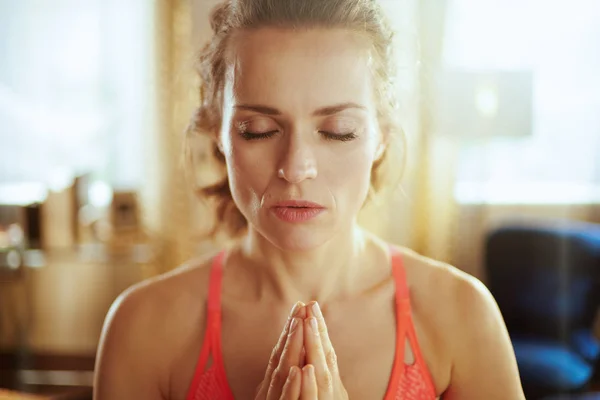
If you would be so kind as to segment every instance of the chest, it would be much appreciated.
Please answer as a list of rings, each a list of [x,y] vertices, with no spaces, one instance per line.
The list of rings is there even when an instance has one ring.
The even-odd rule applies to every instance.
[[[383,398],[389,383],[395,356],[397,326],[393,294],[368,302],[347,302],[337,307],[324,307],[323,312],[337,357],[342,381],[351,398]],[[251,399],[263,378],[271,352],[276,344],[287,317],[288,308],[259,305],[242,305],[225,301],[222,304],[222,327],[221,336],[222,356],[228,383],[236,399]],[[204,337],[204,332],[194,331],[186,335],[186,339],[179,341],[176,360],[171,363],[173,367],[169,399],[185,399],[193,376]],[[422,318],[413,313],[413,319],[419,342],[419,346],[440,393],[449,378],[449,365],[439,347],[428,333],[436,330],[421,324]],[[416,358],[407,338],[402,344],[404,348],[404,364],[411,365]]]
[[[383,398],[386,392],[395,357],[396,341],[396,321],[393,299],[388,302],[374,302],[370,304],[346,304],[342,307],[324,309],[324,315],[329,331],[329,335],[337,355],[341,378],[351,398]],[[229,313],[224,313],[222,337],[223,360],[229,384],[236,398],[244,399],[253,393],[263,378],[270,355],[283,328],[286,316],[267,315],[249,310],[242,313],[231,309]],[[405,351],[407,360],[413,359],[409,346]]]

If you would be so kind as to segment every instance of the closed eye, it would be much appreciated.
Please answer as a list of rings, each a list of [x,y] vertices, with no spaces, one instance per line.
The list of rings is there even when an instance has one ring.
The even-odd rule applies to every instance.
[[[356,132],[351,132],[343,134],[335,133],[327,131],[318,131],[326,140],[349,141],[353,140],[357,138]],[[261,132],[256,132],[244,131],[240,132],[241,137],[247,140],[254,140],[265,139],[269,138],[273,136],[279,132],[278,130],[271,130],[273,131]]]
[[[357,138],[357,136],[354,131],[349,133],[343,134],[337,134],[332,132],[324,131],[319,131],[320,134],[327,140],[349,141],[353,140]]]
[[[273,131],[261,132],[256,132],[244,131],[240,132],[241,137],[247,140],[251,140],[266,139],[271,137],[275,135],[279,131],[275,130],[271,130]]]

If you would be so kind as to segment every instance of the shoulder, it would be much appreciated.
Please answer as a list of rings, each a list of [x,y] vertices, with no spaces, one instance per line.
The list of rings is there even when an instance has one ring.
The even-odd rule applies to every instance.
[[[486,286],[477,278],[449,264],[420,255],[410,249],[400,248],[403,258],[411,294],[411,299],[418,311],[422,311],[434,323],[447,334],[455,333],[457,337],[472,338],[480,334],[485,334],[485,330],[489,327],[505,326],[503,320],[495,300]]]
[[[112,305],[106,319],[107,324],[111,326],[118,324],[127,325],[131,327],[139,324],[144,327],[161,320],[161,325],[170,320],[179,318],[182,312],[190,311],[189,306],[200,303],[207,298],[210,273],[210,268],[214,255],[193,260],[171,271],[143,281],[130,287],[117,298]]]
[[[169,272],[141,282],[127,289],[114,301],[105,319],[98,351],[96,383],[102,388],[113,388],[109,390],[125,390],[118,393],[110,391],[114,397],[127,392],[123,386],[133,388],[137,379],[128,372],[128,377],[122,383],[118,375],[120,371],[134,371],[140,382],[156,382],[157,389],[163,393],[168,390],[171,364],[178,362],[174,358],[181,352],[175,347],[186,343],[186,337],[194,336],[204,329],[205,304],[208,293],[210,271],[213,255],[191,261]]]
[[[496,302],[489,290],[480,280],[451,265],[422,256],[408,249],[401,249],[411,293],[411,302],[418,320],[428,332],[438,332],[433,334],[434,348],[442,354],[445,362],[450,368],[447,378],[449,387],[448,398],[513,398],[521,398],[519,376],[513,349],[504,321]],[[471,380],[474,375],[482,376],[478,382]],[[502,386],[506,392],[493,391]]]
[[[439,307],[443,307],[444,312],[454,316],[467,314],[474,315],[493,313],[497,310],[496,302],[486,286],[477,278],[449,264],[426,257],[406,248],[398,248],[402,254],[408,282],[411,289],[411,294],[418,300],[432,306],[440,311]]]

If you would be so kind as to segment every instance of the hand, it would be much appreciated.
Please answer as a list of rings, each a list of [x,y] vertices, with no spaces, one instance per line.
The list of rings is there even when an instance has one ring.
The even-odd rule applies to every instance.
[[[285,324],[277,344],[272,352],[264,378],[257,391],[256,400],[296,400],[300,398],[302,376],[300,368],[303,366],[304,354],[304,326],[303,322],[306,317],[306,308],[303,302],[298,302],[294,306]]]
[[[348,399],[348,395],[341,381],[338,368],[336,355],[328,335],[326,324],[319,306],[317,302],[312,302],[306,307],[307,313],[307,317],[304,321],[304,345],[306,353],[306,365],[302,368],[301,391],[300,400],[319,400]],[[293,385],[297,385],[297,381],[293,381]]]

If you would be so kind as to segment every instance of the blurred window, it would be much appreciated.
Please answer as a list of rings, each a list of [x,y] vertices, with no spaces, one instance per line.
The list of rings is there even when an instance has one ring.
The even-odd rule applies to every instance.
[[[0,1],[0,119],[0,183],[35,181],[59,188],[77,174],[89,173],[116,186],[136,188],[141,178],[143,137],[148,125],[148,110],[152,67],[152,2],[141,0],[59,0],[50,2],[38,0]]]
[[[492,137],[488,139],[466,139],[462,141],[457,184],[455,194],[459,202],[510,203],[590,203],[600,201],[600,25],[600,3],[596,0],[575,0],[567,2],[551,2],[540,0],[479,1],[461,0],[449,0],[444,43],[443,61],[446,67],[466,70],[531,71],[533,80],[531,133],[527,136],[515,137]]]

